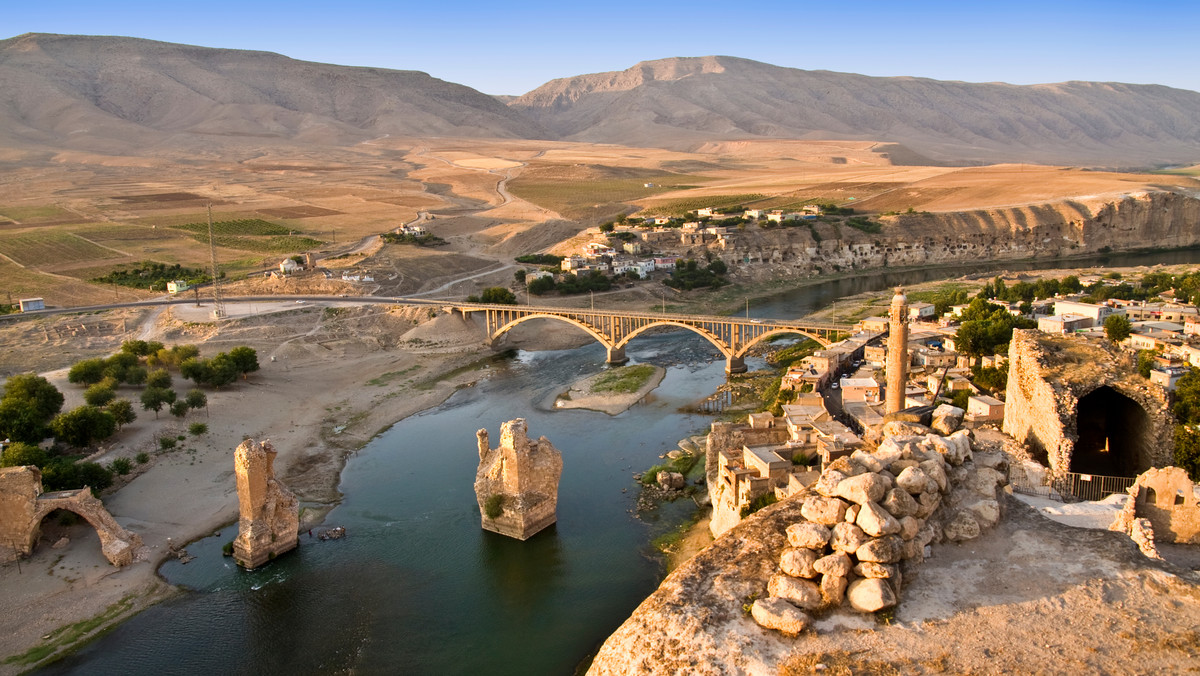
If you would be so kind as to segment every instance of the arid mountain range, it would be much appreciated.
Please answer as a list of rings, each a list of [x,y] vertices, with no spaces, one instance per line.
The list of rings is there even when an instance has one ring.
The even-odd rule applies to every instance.
[[[309,144],[352,144],[384,135],[564,140],[687,149],[715,140],[779,138],[870,140],[906,146],[910,162],[971,163],[1014,161],[1118,167],[1193,164],[1200,159],[1200,93],[1154,85],[1082,82],[1022,86],[999,83],[980,84],[901,77],[887,78],[779,67],[734,57],[715,56],[645,61],[627,70],[557,79],[519,97],[495,97],[418,72],[330,65],[299,61],[272,53],[195,47],[130,38],[28,34],[0,41],[0,145],[29,150],[73,149],[122,154],[162,145],[233,144],[246,137]]]

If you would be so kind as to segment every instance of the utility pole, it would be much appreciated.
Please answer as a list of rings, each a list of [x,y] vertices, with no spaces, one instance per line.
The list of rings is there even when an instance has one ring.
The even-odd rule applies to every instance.
[[[746,301],[746,318],[749,319],[749,300],[747,296]]]
[[[221,300],[219,290],[219,282],[215,249],[215,240],[213,232],[213,227],[211,207],[211,203],[208,203],[207,208],[211,270],[213,287],[214,313],[215,318],[219,319],[225,316],[224,309]]]

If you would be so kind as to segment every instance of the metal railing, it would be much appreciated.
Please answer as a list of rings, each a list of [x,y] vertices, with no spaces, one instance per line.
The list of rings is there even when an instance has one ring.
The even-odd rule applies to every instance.
[[[1117,477],[1078,473],[1067,473],[1061,476],[1047,475],[1043,482],[1033,482],[1024,473],[1010,477],[1010,484],[1014,492],[1065,502],[1072,501],[1098,501],[1112,494],[1125,493],[1136,479],[1132,477]]]

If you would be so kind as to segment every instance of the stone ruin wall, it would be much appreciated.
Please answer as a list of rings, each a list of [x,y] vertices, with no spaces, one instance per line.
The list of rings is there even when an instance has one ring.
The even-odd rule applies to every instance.
[[[562,470],[562,454],[543,436],[534,441],[528,438],[526,420],[519,418],[504,423],[501,428],[501,438],[497,449],[490,448],[487,429],[477,431],[477,441],[480,458],[474,486],[481,515],[481,525],[483,529],[521,540],[525,540],[556,522],[558,485]],[[499,513],[493,517],[488,515],[488,502],[493,499],[499,499]]]
[[[43,494],[41,473],[35,466],[0,468],[0,560],[9,561],[31,554],[39,537],[42,520],[53,511],[61,509],[76,513],[95,528],[99,537],[103,555],[115,566],[120,567],[132,564],[138,549],[143,546],[140,536],[125,529],[112,517],[100,500],[93,496],[89,488]]]
[[[234,557],[238,564],[248,569],[255,568],[298,546],[299,516],[299,501],[281,482],[275,478],[273,462],[277,453],[269,441],[258,442],[248,438],[240,444],[234,453],[236,482],[239,504],[239,532],[233,543]]]
[[[1070,471],[1072,455],[1077,438],[1077,407],[1080,399],[1103,386],[1109,387],[1140,405],[1150,419],[1151,428],[1142,442],[1142,451],[1151,466],[1165,466],[1172,462],[1173,434],[1172,420],[1167,408],[1167,393],[1160,387],[1145,380],[1098,347],[1088,346],[1075,338],[1051,337],[1034,330],[1016,329],[1013,333],[1009,354],[1009,377],[1006,387],[1005,415],[1002,428],[1005,433],[1028,446],[1039,461],[1045,462],[1055,475],[1061,475]],[[1056,341],[1071,341],[1073,345],[1098,354],[1097,358],[1088,362],[1077,378],[1058,377],[1062,365],[1046,346]],[[1056,376],[1047,376],[1053,368]]]
[[[1173,467],[1153,468],[1139,475],[1128,491],[1130,498],[1110,528],[1131,535],[1145,554],[1154,558],[1159,558],[1154,545],[1156,541],[1190,544],[1200,544],[1200,501],[1196,496],[1196,488],[1184,469]]]

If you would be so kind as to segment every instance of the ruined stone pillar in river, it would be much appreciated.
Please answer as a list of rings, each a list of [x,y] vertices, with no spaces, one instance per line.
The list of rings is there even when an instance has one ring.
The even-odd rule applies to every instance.
[[[299,505],[297,498],[274,476],[273,461],[277,454],[268,440],[261,443],[247,439],[235,450],[235,472],[239,505],[239,532],[233,544],[234,558],[238,564],[248,569],[253,569],[298,545]]]
[[[528,438],[526,420],[518,418],[502,424],[500,444],[496,449],[489,448],[488,431],[482,428],[476,433],[480,460],[474,485],[484,529],[521,540],[525,540],[556,522],[557,492],[562,469],[562,455],[544,436],[533,442]]]
[[[908,362],[908,311],[907,299],[900,287],[896,287],[890,310],[890,330],[887,346],[887,354],[886,373],[887,381],[885,414],[893,414],[905,408]]]

